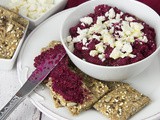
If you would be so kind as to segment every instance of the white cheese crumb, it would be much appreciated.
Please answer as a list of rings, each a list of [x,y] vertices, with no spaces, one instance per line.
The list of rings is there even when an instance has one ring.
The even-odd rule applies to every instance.
[[[103,43],[109,44],[113,49],[114,45],[115,40],[113,36],[109,33],[104,33],[106,34],[102,34],[102,39]]]
[[[116,19],[120,19],[121,15],[120,14],[116,14]]]
[[[91,50],[89,54],[90,56],[95,57],[97,54],[98,56],[98,51],[96,50]]]
[[[108,11],[109,15],[109,19],[111,19],[115,17],[115,12],[113,8],[112,8]]]
[[[72,37],[70,36],[68,36],[66,40],[67,42],[71,42],[72,41]]]
[[[105,54],[100,54],[99,53],[98,58],[101,59],[102,62],[105,61]]]
[[[123,42],[120,40],[119,40],[115,42],[115,46],[118,50],[122,49],[123,45]]]
[[[86,45],[87,42],[87,38],[83,38],[82,41],[83,45]]]
[[[136,55],[130,54],[129,53],[129,57],[134,58],[136,57]]]
[[[105,49],[103,43],[101,41],[99,44],[95,45],[96,49],[99,53],[104,53]]]
[[[124,44],[122,48],[122,52],[130,53],[134,50],[133,49],[130,43],[125,43],[127,44]]]
[[[93,38],[99,41],[100,41],[100,36],[98,36],[94,34],[92,37]]]
[[[111,34],[114,33],[114,27],[111,27],[111,29],[109,31]]]
[[[88,48],[83,46],[82,49],[83,50],[88,50]]]
[[[69,42],[68,44],[68,48],[72,53],[74,50],[74,43],[73,42]]]
[[[89,25],[93,23],[93,19],[90,17],[85,17],[80,19],[81,22]]]
[[[77,30],[78,36],[72,39],[69,36],[68,41],[76,42],[80,42],[83,43],[84,47],[83,45],[82,50],[88,50],[87,46],[93,39],[93,38],[99,41],[100,43],[96,45],[95,46],[95,50],[91,50],[89,54],[93,57],[97,55],[99,56],[97,57],[103,61],[106,59],[104,53],[107,46],[108,45],[113,48],[113,49],[109,57],[115,59],[127,57],[135,58],[137,56],[132,54],[133,49],[131,45],[135,40],[136,37],[138,39],[142,42],[148,42],[148,40],[147,38],[141,30],[145,27],[140,23],[135,22],[131,22],[135,19],[132,17],[125,17],[125,20],[122,20],[121,16],[123,15],[123,12],[119,13],[121,14],[116,14],[113,8],[112,8],[107,12],[106,11],[105,16],[101,16],[97,17],[97,22],[89,28],[83,29],[82,31],[79,27]],[[81,25],[85,26],[85,24],[91,24],[93,23],[93,19],[90,17],[85,17],[80,19],[81,23],[82,21]],[[117,28],[121,28],[122,30],[114,30]],[[108,19],[110,20],[105,21],[106,17],[110,18]],[[101,35],[97,35],[94,33],[97,33]],[[113,34],[114,32],[115,31],[115,34]]]
[[[101,16],[97,17],[97,22],[95,23],[99,24],[102,24],[103,21],[105,21],[105,17],[104,16]]]
[[[136,20],[132,17],[125,17],[125,20],[131,22],[131,21]]]
[[[32,19],[36,19],[40,17],[45,13],[51,9],[54,5],[54,0],[11,0],[11,3],[9,4],[9,8],[12,9],[18,10],[19,14],[23,15],[24,16],[28,17]]]
[[[133,22],[131,22],[130,25],[133,29],[137,31],[141,31],[144,27],[141,23]]]
[[[120,57],[122,54],[122,52],[116,48],[114,48],[110,55],[110,58],[116,59]]]
[[[142,36],[144,37],[140,40],[143,42],[147,43],[148,42],[148,38],[146,36]]]
[[[85,24],[83,23],[80,24],[83,26],[85,26]]]
[[[130,35],[133,31],[134,30],[130,27],[129,22],[125,21],[122,22],[122,27],[121,27],[123,31],[126,35]]]

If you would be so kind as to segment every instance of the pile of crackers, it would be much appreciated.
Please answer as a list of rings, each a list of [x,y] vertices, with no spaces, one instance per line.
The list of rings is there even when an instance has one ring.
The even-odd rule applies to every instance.
[[[11,59],[12,58],[17,47],[24,34],[25,31],[29,23],[30,22],[17,14],[7,9],[0,6],[0,58],[9,59]]]
[[[65,100],[62,96],[54,91],[52,87],[53,82],[52,78],[48,78],[46,85],[50,90],[54,103],[55,107],[58,108],[63,107],[67,107],[69,111],[70,111],[72,115],[77,115],[84,111],[89,110],[87,109],[93,108],[98,111],[100,112],[108,118],[112,120],[126,120],[139,111],[144,107],[150,103],[150,98],[142,94],[130,86],[129,84],[121,82],[103,82],[93,78],[87,75],[78,69],[78,68],[71,64],[70,69],[83,78],[83,83],[82,87],[90,92],[86,95],[82,104],[76,103],[69,101]],[[44,48],[43,51],[47,50],[48,49],[60,43],[58,42],[51,42],[48,47]]]

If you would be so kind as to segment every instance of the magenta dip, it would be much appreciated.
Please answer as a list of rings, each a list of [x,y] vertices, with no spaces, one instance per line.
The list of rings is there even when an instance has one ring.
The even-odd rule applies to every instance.
[[[69,65],[68,59],[69,59],[67,55],[60,62],[51,72],[48,77],[51,77],[53,81],[52,87],[54,91],[62,96],[65,100],[73,102],[82,104],[84,100],[85,95],[87,94],[87,90],[82,87],[82,77],[78,75],[69,68],[68,63]],[[59,44],[60,45],[57,45],[53,48],[51,48],[48,50],[44,52],[43,52],[38,56],[34,59],[34,65],[36,68],[44,64],[44,62],[54,56],[61,51],[65,51],[64,50],[63,46]]]
[[[95,7],[94,12],[95,13],[91,13],[85,17],[81,18],[79,22],[76,26],[70,28],[69,33],[71,35],[67,37],[67,41],[69,46],[69,50],[70,48],[76,56],[88,62],[99,65],[108,66],[119,66],[126,65],[137,62],[147,57],[153,53],[156,49],[156,44],[155,37],[156,35],[154,29],[151,27],[146,23],[135,16],[128,13],[125,13],[115,7],[114,8],[110,6],[106,5],[100,5]]]

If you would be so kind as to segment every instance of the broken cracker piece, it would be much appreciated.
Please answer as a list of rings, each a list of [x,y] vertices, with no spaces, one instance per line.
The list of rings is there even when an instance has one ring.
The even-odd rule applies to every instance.
[[[150,100],[148,96],[143,95],[136,90],[129,86],[130,85],[124,84],[112,91],[106,95],[95,104],[94,107],[95,109],[103,114],[112,120],[125,120],[129,119],[129,118],[140,110],[144,107],[149,104]]]

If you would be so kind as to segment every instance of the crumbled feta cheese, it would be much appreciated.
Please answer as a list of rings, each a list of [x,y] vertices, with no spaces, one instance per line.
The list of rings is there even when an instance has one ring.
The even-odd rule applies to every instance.
[[[115,42],[115,46],[118,50],[122,49],[123,45],[123,42],[120,40],[119,40]]]
[[[70,36],[68,36],[66,40],[67,42],[71,42],[72,41],[72,37]]]
[[[131,22],[131,21],[136,20],[132,17],[125,17],[125,20]]]
[[[101,24],[102,25],[98,24],[94,24],[93,26],[89,28],[89,34],[98,33],[100,33],[105,27],[105,26]]]
[[[102,39],[103,43],[109,44],[111,47],[114,47],[114,44],[115,40],[113,36],[111,34],[107,33],[105,34],[103,34]]]
[[[83,26],[85,26],[85,24],[83,23],[80,24]]]
[[[134,50],[133,49],[130,43],[125,43],[127,44],[124,44],[122,48],[122,52],[130,53]]]
[[[129,53],[129,57],[134,58],[136,57],[136,55],[130,54]]]
[[[134,29],[134,32],[132,34],[133,37],[137,37],[138,38],[143,36],[142,32],[140,31],[135,31]]]
[[[12,9],[18,10],[19,14],[23,15],[24,16],[28,17],[32,19],[36,19],[40,17],[45,13],[51,9],[54,5],[54,0],[11,0],[11,3],[9,4],[9,8]]]
[[[87,38],[83,38],[82,41],[83,45],[86,45],[87,42]]]
[[[111,19],[115,17],[115,12],[113,8],[112,8],[108,11],[109,15],[109,19]]]
[[[120,15],[122,16],[124,14],[121,10]]]
[[[82,49],[83,50],[88,50],[88,48],[83,46]]]
[[[98,51],[96,50],[91,50],[89,54],[90,56],[95,57],[97,54],[98,56]]]
[[[93,19],[90,17],[85,17],[80,19],[81,22],[89,25],[93,23]]]
[[[116,48],[114,48],[110,55],[110,58],[116,59],[120,57],[122,53],[121,51]]]
[[[74,43],[73,42],[69,42],[68,44],[68,48],[72,53],[74,50]]]
[[[142,24],[135,22],[131,22],[130,25],[133,29],[137,31],[141,31],[144,27]]]
[[[86,36],[88,31],[88,29],[83,29],[81,30],[78,26],[77,33],[82,36]]]
[[[100,41],[100,36],[98,36],[94,34],[92,37],[93,38],[99,41]]]
[[[140,40],[143,42],[147,43],[148,42],[148,38],[146,36],[142,36],[144,37]]]
[[[114,27],[111,27],[111,29],[109,31],[111,34],[114,33]]]
[[[121,15],[120,14],[116,14],[116,19],[120,19]]]
[[[125,21],[122,22],[122,27],[121,27],[123,31],[126,35],[130,35],[133,31],[134,30],[130,27],[129,22]]]
[[[105,17],[108,17],[109,16],[109,12],[106,12],[105,15]]]
[[[99,53],[104,53],[105,49],[105,48],[102,42],[98,43],[100,44],[95,45],[96,49]]]
[[[102,62],[105,61],[105,54],[100,54],[99,53],[98,58],[101,59]]]
[[[102,24],[103,21],[105,21],[105,17],[104,16],[101,16],[97,17],[97,22],[95,23],[99,24]]]

